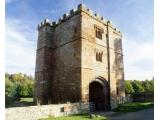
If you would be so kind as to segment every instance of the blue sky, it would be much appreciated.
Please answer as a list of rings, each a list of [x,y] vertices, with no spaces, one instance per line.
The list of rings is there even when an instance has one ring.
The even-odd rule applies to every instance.
[[[71,9],[76,8],[79,3],[83,3],[89,8],[98,13],[108,20],[111,20],[114,26],[118,28],[123,34],[123,44],[125,75],[125,79],[136,79],[140,80],[149,79],[153,77],[153,36],[154,30],[153,26],[154,16],[153,12],[154,12],[153,0],[100,0],[6,0],[6,45],[6,54],[5,58],[6,62],[5,66],[6,72],[10,73],[21,72],[29,74],[34,75],[35,65],[37,34],[37,24],[40,23],[43,19],[48,18],[52,21],[56,21],[65,13],[70,11]]]

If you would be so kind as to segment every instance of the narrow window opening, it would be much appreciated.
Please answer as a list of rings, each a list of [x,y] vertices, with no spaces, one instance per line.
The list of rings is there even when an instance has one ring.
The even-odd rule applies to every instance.
[[[102,39],[102,35],[104,30],[102,29],[104,28],[100,28],[100,27],[96,25],[94,26],[95,30],[95,34],[96,38],[100,39],[101,41]]]
[[[103,53],[102,52],[100,53],[101,52],[96,52],[96,61],[102,62],[102,57]]]
[[[115,91],[117,91],[117,95],[119,95],[119,90],[117,86],[117,90]]]
[[[77,27],[74,28],[74,33],[77,33]]]

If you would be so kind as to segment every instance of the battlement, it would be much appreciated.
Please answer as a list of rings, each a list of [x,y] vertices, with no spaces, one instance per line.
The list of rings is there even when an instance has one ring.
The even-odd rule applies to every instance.
[[[37,29],[39,30],[41,27],[46,26],[52,26],[53,25],[52,22],[51,23],[49,19],[44,19],[39,25],[38,23]]]
[[[116,28],[115,27],[113,32],[119,35],[122,35],[120,31]]]
[[[47,19],[43,20],[40,25],[39,23],[38,26],[38,30],[42,27],[47,25],[48,26],[54,27],[60,24],[68,19],[72,17],[76,14],[82,11],[86,13],[95,19],[101,22],[106,25],[109,24],[116,32],[117,33],[121,34],[121,32],[117,30],[117,29],[113,27],[111,21],[104,19],[100,14],[96,13],[95,13],[90,9],[86,7],[87,6],[83,4],[79,4],[76,9],[74,9],[70,10],[70,11],[69,13],[65,13],[63,16],[58,19],[58,21],[55,21],[51,22]]]

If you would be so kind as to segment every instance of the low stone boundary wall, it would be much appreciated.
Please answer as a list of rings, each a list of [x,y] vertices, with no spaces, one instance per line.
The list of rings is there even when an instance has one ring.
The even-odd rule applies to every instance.
[[[36,106],[20,107],[8,108],[5,110],[6,114],[6,120],[37,120],[41,118],[47,118],[48,116],[52,116],[56,117],[61,116],[65,116],[73,114],[76,114],[85,113],[89,111],[88,109],[89,104],[87,103],[79,102],[81,103],[71,103],[61,104],[45,105]]]
[[[136,93],[132,94],[126,94],[125,98],[126,102],[154,102],[154,93]]]
[[[153,102],[154,100],[154,93],[135,93],[137,94],[133,94],[133,101],[136,102]]]
[[[125,97],[125,102],[133,102],[133,100],[132,95],[128,94],[126,94]]]

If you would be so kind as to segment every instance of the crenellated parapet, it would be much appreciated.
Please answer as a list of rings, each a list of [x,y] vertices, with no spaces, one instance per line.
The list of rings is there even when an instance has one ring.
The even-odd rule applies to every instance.
[[[114,33],[122,37],[122,33],[116,28],[115,27],[113,33]]]
[[[52,23],[52,21],[51,23],[49,19],[44,19],[39,25],[38,23],[37,29],[39,30],[44,26],[53,26]]]
[[[95,19],[99,21],[105,25],[108,25],[113,28],[116,33],[121,35],[121,32],[119,31],[115,28],[113,26],[111,22],[112,21],[107,20],[99,14],[98,13],[94,13],[91,9],[87,8],[86,5],[82,4],[79,4],[76,9],[69,10],[71,11],[68,13],[66,13],[56,21],[51,22],[47,19],[43,20],[39,25],[38,23],[38,31],[41,27],[46,26],[48,26],[55,27],[65,21],[69,19],[75,15],[80,12],[84,12],[86,13]]]
[[[107,21],[108,22],[105,18],[104,20],[104,16],[103,18],[100,14],[96,13],[94,13],[91,9],[87,8],[84,4],[80,4],[79,6],[78,4],[78,10],[81,11],[85,12],[86,13],[95,19],[101,22],[106,25],[107,25]]]

